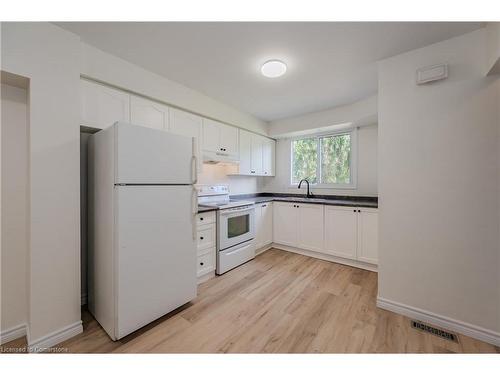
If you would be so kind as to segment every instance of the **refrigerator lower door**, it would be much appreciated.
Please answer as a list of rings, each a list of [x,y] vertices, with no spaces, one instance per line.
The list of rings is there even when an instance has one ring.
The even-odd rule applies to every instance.
[[[174,134],[161,130],[123,123],[114,124],[115,132],[116,165],[115,170],[115,184],[194,184],[196,180],[196,164],[195,149],[193,138]]]
[[[196,267],[196,247],[193,235],[194,218],[193,195],[193,186],[115,186],[115,195],[117,211],[115,217],[116,236],[115,251],[115,292],[116,314],[115,339],[119,339],[177,308],[195,298],[197,290]]]

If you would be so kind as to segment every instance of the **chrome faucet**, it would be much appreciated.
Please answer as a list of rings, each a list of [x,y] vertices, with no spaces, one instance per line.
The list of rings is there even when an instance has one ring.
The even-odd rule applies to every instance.
[[[307,198],[311,198],[313,195],[314,194],[310,193],[310,185],[308,180],[307,179],[303,179],[299,182],[298,189],[302,188],[301,187],[301,183],[305,181],[307,184],[307,192],[306,196]]]

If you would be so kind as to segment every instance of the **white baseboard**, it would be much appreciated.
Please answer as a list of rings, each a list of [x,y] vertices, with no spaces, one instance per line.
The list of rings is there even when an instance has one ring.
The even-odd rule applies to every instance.
[[[378,297],[377,300],[377,307],[397,313],[408,317],[417,320],[462,334],[496,346],[500,346],[500,333],[461,321],[450,318],[421,309]]]
[[[261,248],[256,250],[255,253],[256,256],[261,254],[270,249],[274,246],[272,246],[273,244],[271,243]]]
[[[314,251],[306,250],[298,248],[280,244],[272,243],[270,247],[295,253],[319,259],[341,264],[363,269],[368,270],[374,272],[378,272],[377,266],[371,264],[349,259],[338,257],[331,255],[321,253]]]
[[[27,328],[25,323],[23,323],[9,329],[0,332],[0,345],[4,344],[27,335]]]
[[[46,351],[50,348],[81,333],[83,332],[82,320],[76,322],[40,338],[36,340],[32,341],[28,338],[28,346],[30,352],[41,352]]]
[[[81,306],[86,305],[87,303],[87,293],[83,293],[85,294],[81,294]]]
[[[197,278],[197,283],[198,285],[203,283],[215,277],[215,271],[210,271],[205,274],[202,275]]]

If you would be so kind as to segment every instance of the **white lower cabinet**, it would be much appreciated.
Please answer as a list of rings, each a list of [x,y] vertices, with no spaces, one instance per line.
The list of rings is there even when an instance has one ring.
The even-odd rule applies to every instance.
[[[374,264],[378,264],[378,212],[376,209],[362,208],[358,211],[357,224],[358,222],[358,236],[357,259],[361,261]]]
[[[281,202],[274,202],[274,242],[286,245],[314,251],[323,251],[323,224],[324,218],[323,209],[323,205]]]
[[[297,231],[299,210],[296,207],[297,205],[293,203],[281,202],[273,202],[273,234],[274,242],[290,246],[296,246],[298,241],[298,235]]]
[[[298,229],[297,227],[298,235],[298,240],[297,247],[313,251],[321,252],[324,248],[324,206],[316,204],[301,204],[296,204],[299,211]]]
[[[280,202],[274,202],[273,223],[274,243],[312,251],[319,253],[366,263],[377,264],[378,260],[378,210],[374,208],[345,207],[324,205]]]
[[[336,256],[351,259],[356,259],[357,235],[357,220],[358,214],[356,209],[352,207],[347,207],[325,206],[325,245],[324,252]]]
[[[216,225],[215,212],[206,212],[204,213],[199,213],[196,218],[197,226],[197,275],[199,283],[204,281],[216,275],[214,273],[216,266]]]
[[[260,203],[255,205],[255,249],[257,250],[266,246],[273,242],[273,202],[266,202],[264,203]]]

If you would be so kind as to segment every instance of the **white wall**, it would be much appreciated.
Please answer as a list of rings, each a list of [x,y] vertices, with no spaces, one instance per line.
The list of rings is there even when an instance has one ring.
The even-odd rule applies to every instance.
[[[47,335],[55,333],[68,326],[73,326],[72,334],[81,329],[80,312],[80,280],[79,153],[79,117],[80,41],[76,36],[48,23],[1,23],[1,38],[2,70],[30,78],[29,96],[30,172],[30,225],[28,273],[28,304],[29,344],[33,343]]]
[[[311,188],[312,192],[316,194],[343,195],[376,196],[378,192],[377,185],[377,150],[378,146],[377,125],[372,125],[359,128],[357,136],[358,142],[358,148],[357,161],[358,165],[357,174],[357,185],[355,189],[322,189]],[[299,191],[296,186],[290,187],[291,159],[291,139],[278,139],[276,146],[276,177],[271,179],[264,179],[262,189],[264,191],[287,193],[304,193],[306,190]]]
[[[0,331],[4,332],[17,326],[27,323],[27,294],[26,289],[27,275],[26,270],[28,246],[28,156],[27,91],[24,89],[2,84],[1,89],[1,121],[2,143],[1,148],[2,156],[1,175],[2,186],[1,237],[1,314]]]
[[[484,77],[484,67],[486,63],[486,31],[482,29],[468,34],[413,51],[382,61],[379,66],[379,250],[379,297],[500,333],[499,276],[499,131],[498,105],[499,85],[497,77]],[[449,79],[422,86],[415,85],[415,72],[417,68],[444,62],[449,63]]]
[[[262,181],[268,179],[263,177],[241,176],[230,176],[231,173],[237,173],[237,167],[233,165],[209,164],[203,164],[202,172],[198,175],[198,184],[225,184],[229,185],[230,193],[231,195],[238,194],[244,194],[262,192]]]
[[[372,124],[377,122],[377,96],[375,95],[351,104],[332,108],[327,110],[310,113],[299,116],[272,121],[269,124],[269,136],[274,137],[281,137],[319,128],[336,126],[346,124],[351,124],[351,126],[362,126]]]
[[[265,135],[269,132],[267,123],[213,99],[194,90],[139,67],[122,59],[84,43],[80,46],[82,51],[81,72],[85,76],[135,92],[198,114]]]

